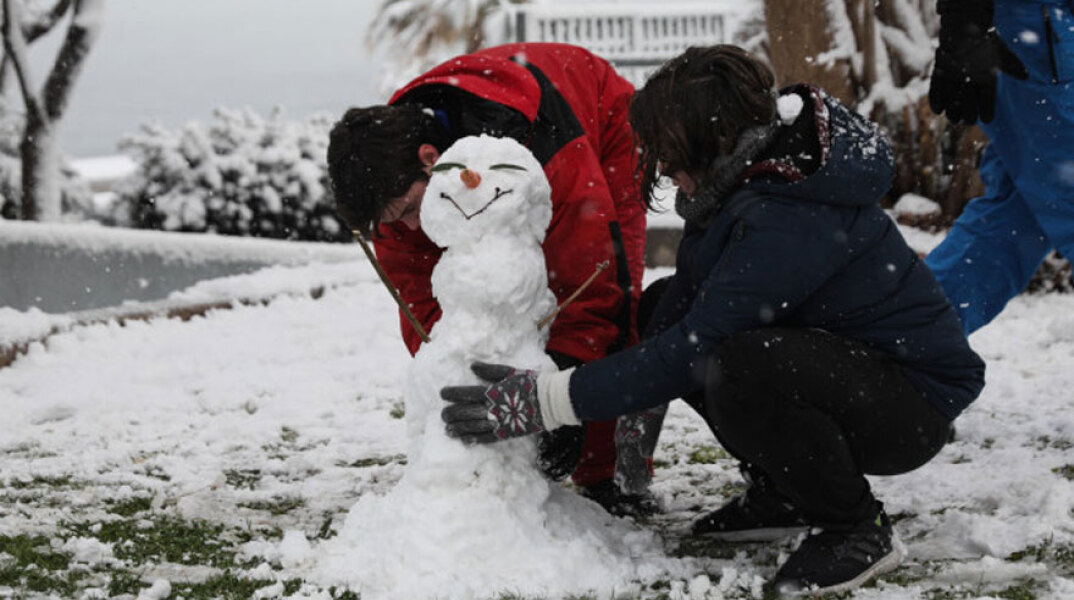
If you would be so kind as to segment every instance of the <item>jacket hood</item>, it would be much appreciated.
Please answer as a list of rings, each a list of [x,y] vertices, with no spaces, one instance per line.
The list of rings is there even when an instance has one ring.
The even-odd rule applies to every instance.
[[[523,114],[532,123],[537,116],[541,94],[540,86],[534,77],[523,65],[525,57],[521,55],[506,58],[489,54],[475,53],[454,58],[436,67],[415,79],[394,93],[388,103],[395,104],[416,89],[435,84],[441,84],[461,89],[481,98],[509,106]]]
[[[803,100],[801,110],[791,123],[785,122],[775,140],[743,174],[744,189],[762,193],[771,191],[785,197],[793,197],[807,201],[846,206],[864,206],[878,203],[890,188],[895,174],[893,151],[886,137],[875,124],[843,105],[814,86],[799,84],[781,90],[781,97],[795,94]],[[819,150],[819,159],[811,155]]]

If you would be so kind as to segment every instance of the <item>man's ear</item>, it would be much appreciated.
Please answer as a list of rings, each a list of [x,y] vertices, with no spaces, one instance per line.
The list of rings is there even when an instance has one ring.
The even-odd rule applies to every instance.
[[[429,174],[431,168],[439,158],[440,154],[436,147],[430,144],[421,144],[418,149],[418,157],[426,174]]]

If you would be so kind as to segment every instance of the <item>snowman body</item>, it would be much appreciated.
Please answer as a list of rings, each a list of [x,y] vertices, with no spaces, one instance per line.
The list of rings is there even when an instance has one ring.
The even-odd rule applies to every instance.
[[[441,156],[430,179],[421,208],[422,227],[431,240],[445,249],[432,274],[432,288],[443,314],[433,329],[430,341],[419,350],[409,371],[410,387],[406,398],[411,440],[410,456],[420,461],[428,444],[438,445],[442,457],[460,461],[465,453],[445,451],[439,387],[480,383],[468,368],[475,361],[502,363],[525,369],[546,370],[556,368],[544,351],[548,331],[538,323],[555,309],[555,299],[547,284],[547,273],[541,244],[551,218],[550,189],[541,166],[529,151],[513,140],[482,136],[461,139]],[[491,449],[497,453],[522,453],[532,457],[531,440],[522,440]]]

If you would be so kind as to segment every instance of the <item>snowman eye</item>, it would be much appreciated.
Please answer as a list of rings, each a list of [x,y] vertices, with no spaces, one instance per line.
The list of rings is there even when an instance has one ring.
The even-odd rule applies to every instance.
[[[495,170],[513,170],[526,171],[527,169],[521,166],[507,163],[500,163],[489,166],[489,168]]]
[[[439,163],[431,168],[431,172],[441,172],[449,170],[455,168],[466,169],[466,166],[460,163]]]

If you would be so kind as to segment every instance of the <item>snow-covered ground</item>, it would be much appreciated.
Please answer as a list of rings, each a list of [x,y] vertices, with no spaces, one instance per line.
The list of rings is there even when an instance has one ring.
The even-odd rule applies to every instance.
[[[360,591],[331,587],[347,574],[328,579],[318,568],[318,550],[332,540],[359,496],[386,493],[407,469],[402,379],[410,359],[397,335],[397,317],[390,299],[367,264],[281,268],[210,283],[215,293],[232,287],[236,296],[326,284],[323,297],[284,293],[268,304],[215,311],[190,321],[168,320],[77,327],[36,345],[0,374],[0,598],[210,598],[357,598]],[[906,476],[872,479],[911,555],[906,564],[874,585],[849,595],[855,599],[1074,598],[1074,331],[1074,295],[1019,297],[997,321],[970,339],[989,364],[986,392],[958,422],[958,438],[928,465]],[[638,558],[646,574],[621,591],[625,598],[762,598],[762,585],[795,543],[723,545],[692,539],[684,533],[691,520],[741,489],[741,478],[699,418],[681,403],[674,403],[658,449],[655,487],[666,512],[637,526],[662,536],[664,552]],[[537,591],[488,589],[487,598],[539,598]],[[507,564],[489,564],[489,570],[514,568]],[[390,533],[395,523],[378,524]]]

